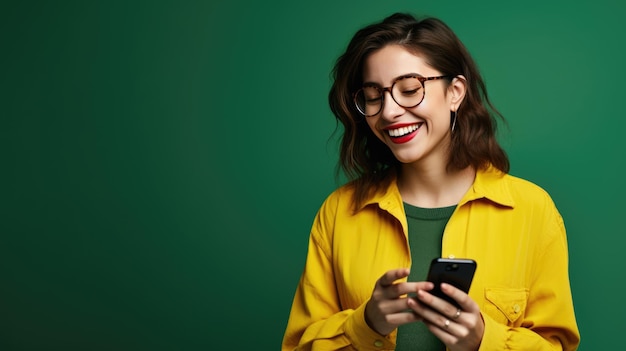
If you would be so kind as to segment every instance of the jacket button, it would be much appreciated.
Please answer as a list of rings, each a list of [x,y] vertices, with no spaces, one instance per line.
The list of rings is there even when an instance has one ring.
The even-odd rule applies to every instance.
[[[513,307],[513,309],[515,313],[519,313],[521,308],[520,307],[518,304],[515,304]]]
[[[382,348],[384,344],[381,340],[377,340],[374,342],[374,346],[378,348]]]
[[[455,255],[451,254],[449,255],[448,256],[449,259],[454,259],[455,257]]]

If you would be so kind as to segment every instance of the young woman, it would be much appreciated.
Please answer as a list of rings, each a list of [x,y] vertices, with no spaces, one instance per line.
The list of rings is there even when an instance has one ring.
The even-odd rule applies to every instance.
[[[408,14],[396,14],[358,31],[334,67],[334,82],[329,95],[331,109],[344,128],[340,156],[342,168],[353,180],[330,195],[320,209],[313,224],[305,268],[297,288],[282,346],[282,350],[513,350],[575,350],[580,340],[569,286],[567,243],[563,220],[548,194],[536,185],[510,175],[508,159],[495,138],[495,111],[488,99],[486,88],[470,55],[451,29],[439,20],[430,18],[419,21]],[[458,303],[458,307],[429,293],[435,287],[424,279],[433,257],[470,258],[478,263],[469,294],[445,283],[440,289]]]

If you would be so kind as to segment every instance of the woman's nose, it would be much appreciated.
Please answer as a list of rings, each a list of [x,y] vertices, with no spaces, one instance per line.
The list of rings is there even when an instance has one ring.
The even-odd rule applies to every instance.
[[[381,117],[390,120],[395,118],[403,114],[406,110],[395,101],[392,96],[390,91],[384,91],[384,98],[382,101],[383,104],[381,112]]]

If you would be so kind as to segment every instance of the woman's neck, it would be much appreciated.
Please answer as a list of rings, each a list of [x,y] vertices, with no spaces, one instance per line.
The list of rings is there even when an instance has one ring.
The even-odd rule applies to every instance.
[[[447,171],[445,165],[438,167],[429,167],[427,168],[412,164],[403,164],[398,179],[398,185],[403,201],[414,206],[426,208],[435,208],[451,206],[459,203],[459,202],[474,182],[476,171],[471,167],[456,171]]]

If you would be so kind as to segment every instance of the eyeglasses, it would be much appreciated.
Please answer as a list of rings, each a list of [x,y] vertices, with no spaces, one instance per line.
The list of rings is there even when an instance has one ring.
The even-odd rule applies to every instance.
[[[382,87],[371,83],[364,86],[354,94],[354,102],[359,112],[366,117],[370,117],[379,114],[383,108],[385,91],[389,92],[393,100],[400,106],[404,108],[412,108],[418,105],[423,101],[425,94],[424,81],[437,80],[451,77],[447,76],[423,77],[412,73],[401,77],[395,80],[391,87]]]

